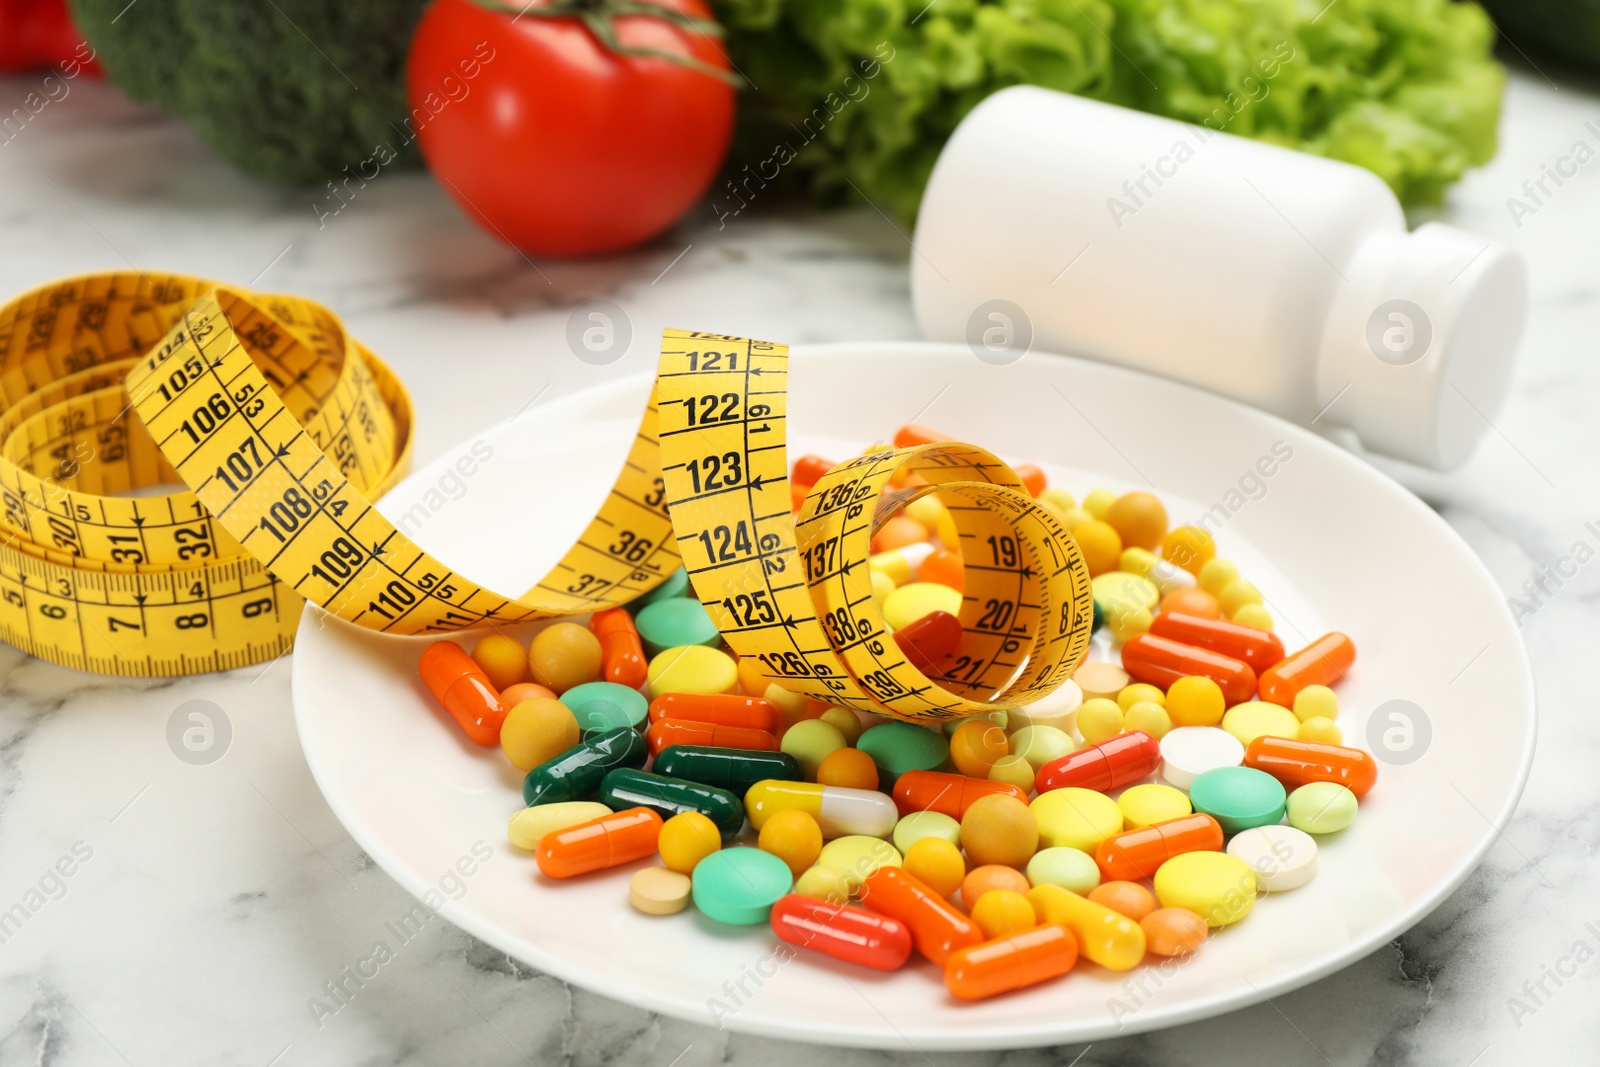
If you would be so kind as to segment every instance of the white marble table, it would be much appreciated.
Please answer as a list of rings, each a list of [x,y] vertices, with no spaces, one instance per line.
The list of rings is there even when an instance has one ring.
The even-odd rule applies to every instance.
[[[440,920],[427,926],[332,1016],[316,1019],[307,1004],[413,902],[345,834],[311,780],[292,727],[288,666],[136,684],[72,673],[0,648],[0,912],[24,900],[30,916],[0,943],[0,1065],[223,1065],[535,1063],[674,1065],[959,1062],[939,1054],[846,1052],[756,1039],[651,1015],[530,971]],[[641,339],[677,323],[793,342],[913,337],[903,237],[874,212],[741,216],[719,230],[708,208],[649,250],[602,262],[535,266],[479,234],[422,175],[383,175],[319,230],[312,193],[263,187],[219,164],[185,128],[135,108],[101,85],[76,84],[0,150],[0,292],[8,294],[64,274],[139,264],[318,296],[399,369],[420,402],[420,460],[529,404],[654,362],[645,343],[608,368],[568,356],[563,339],[570,308],[595,297],[621,304]],[[1201,1024],[1090,1046],[958,1058],[961,1063],[1199,1064],[1592,1062],[1600,1035],[1600,894],[1595,891],[1600,819],[1592,760],[1600,760],[1600,725],[1590,673],[1600,633],[1600,562],[1551,580],[1523,631],[1538,672],[1544,729],[1533,776],[1514,823],[1463,887],[1412,932],[1345,971],[1293,994]],[[1497,159],[1454,190],[1444,218],[1523,248],[1531,264],[1534,310],[1511,399],[1479,454],[1460,472],[1414,482],[1481,555],[1510,597],[1583,544],[1600,548],[1600,483],[1592,467],[1600,449],[1600,364],[1592,357],[1600,321],[1600,164],[1590,164],[1517,228],[1505,200],[1580,140],[1600,147],[1600,97],[1530,69],[1513,75]],[[224,708],[234,731],[225,760],[195,767],[175,759],[164,733],[174,708],[197,698]],[[0,113],[8,113],[36,82],[0,80]]]

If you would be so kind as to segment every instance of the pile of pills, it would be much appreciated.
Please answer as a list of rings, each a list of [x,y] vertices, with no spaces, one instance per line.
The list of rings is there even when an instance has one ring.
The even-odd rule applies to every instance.
[[[937,965],[955,998],[979,999],[1062,976],[1082,958],[1116,972],[1198,949],[1211,933],[1248,917],[1260,893],[1294,890],[1316,875],[1317,837],[1346,829],[1377,776],[1371,755],[1342,745],[1334,686],[1354,664],[1353,642],[1335,632],[1287,654],[1260,593],[1195,525],[1170,528],[1164,506],[1152,493],[1093,491],[1080,502],[1026,464],[1014,469],[1078,542],[1093,580],[1095,628],[1108,630],[1116,659],[1090,659],[1050,695],[1027,706],[929,727],[863,715],[789,692],[728,652],[682,570],[634,604],[543,628],[528,647],[498,633],[481,639],[471,653],[449,640],[428,646],[418,667],[427,686],[473,742],[502,752],[527,777],[508,835],[553,880],[655,859],[634,869],[625,896],[637,911],[666,917],[691,906],[725,925],[766,925],[782,941],[855,965],[892,971],[917,954]],[[937,495],[926,495],[877,527],[870,564],[873,595],[905,655],[934,680],[959,662],[963,563],[952,521]],[[795,506],[832,463],[806,455],[792,469]],[[922,427],[904,427],[896,442],[942,439]]]

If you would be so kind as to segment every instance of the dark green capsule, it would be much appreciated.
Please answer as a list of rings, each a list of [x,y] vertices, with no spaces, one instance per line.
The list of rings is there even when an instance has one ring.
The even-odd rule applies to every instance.
[[[617,768],[638,768],[643,766],[648,756],[648,746],[643,736],[632,727],[618,727],[588,737],[579,744],[530,770],[525,779],[523,789],[526,805],[533,805],[590,799],[596,795],[606,774]]]
[[[726,790],[741,798],[755,782],[769,779],[803,782],[804,777],[799,764],[794,757],[782,752],[741,750],[707,746],[669,746],[657,755],[652,769],[657,775],[700,783]]]
[[[629,768],[620,768],[607,772],[601,784],[598,800],[616,812],[642,806],[652,808],[665,819],[684,812],[697,812],[710,818],[717,826],[724,840],[731,839],[743,828],[745,813],[741,798],[722,788],[683,779],[676,779]]]

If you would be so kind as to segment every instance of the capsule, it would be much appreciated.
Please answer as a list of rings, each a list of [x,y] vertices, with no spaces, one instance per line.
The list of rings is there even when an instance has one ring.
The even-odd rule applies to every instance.
[[[900,817],[893,801],[882,792],[796,781],[766,780],[755,784],[744,796],[744,808],[753,828],[759,831],[774,813],[791,809],[804,811],[815,818],[825,838],[852,836],[887,837]]]
[[[951,437],[936,430],[917,424],[907,424],[896,431],[893,441],[896,448],[906,448],[952,441]]]
[[[606,774],[617,767],[641,768],[646,763],[648,751],[643,737],[634,728],[623,726],[596,734],[530,770],[523,783],[524,798],[527,806],[590,799],[596,795]]]
[[[782,752],[744,750],[685,745],[676,745],[663,749],[655,758],[651,769],[659,775],[701,783],[727,790],[742,798],[754,784],[763,780],[804,781],[803,771],[794,757]]]
[[[835,466],[834,461],[814,454],[800,456],[794,463],[790,481],[792,485],[808,489],[814,485]]]
[[[1181,677],[1199,675],[1212,678],[1222,690],[1228,706],[1250,700],[1254,695],[1257,681],[1255,673],[1246,663],[1210,650],[1188,645],[1149,633],[1135,635],[1123,645],[1122,666],[1136,680],[1155,685],[1165,690]]]
[[[668,718],[663,718],[652,723],[645,734],[652,756],[673,745],[693,745],[748,750],[778,750],[777,738],[769,731]]]
[[[1260,698],[1287,707],[1292,707],[1299,692],[1310,685],[1332,686],[1344,676],[1354,664],[1356,652],[1352,640],[1342,633],[1332,632],[1321,637],[1303,649],[1289,656],[1263,674],[1260,680]]]
[[[862,909],[790,893],[779,899],[771,908],[770,921],[775,934],[790,944],[820,952],[838,960],[884,971],[896,970],[907,962],[913,946],[910,929],[899,920]]]
[[[920,880],[898,867],[881,867],[863,880],[862,904],[870,910],[900,921],[909,929],[915,950],[942,969],[954,953],[983,941],[983,936],[977,925]]]
[[[959,820],[971,805],[982,797],[997,794],[1009,795],[1027,804],[1027,793],[1015,785],[1004,782],[978,779],[955,773],[917,770],[902,773],[895,782],[893,789],[894,803],[902,816],[921,811],[936,811]]]
[[[1204,648],[1244,663],[1259,675],[1284,659],[1285,653],[1281,638],[1276,634],[1220,619],[1209,619],[1198,616],[1174,612],[1160,612],[1155,617],[1148,632],[1193,647]]]
[[[1271,736],[1261,736],[1252,741],[1246,749],[1243,765],[1266,772],[1276,778],[1289,790],[1313,782],[1333,782],[1346,786],[1357,798],[1364,795],[1375,785],[1378,767],[1371,754],[1356,748]]]
[[[1050,883],[1032,887],[1027,894],[1041,923],[1055,923],[1065,926],[1076,936],[1079,950],[1089,960],[1113,970],[1126,971],[1138,965],[1144,956],[1146,941],[1143,929],[1131,919],[1062,887]]]
[[[655,810],[665,819],[684,812],[697,812],[710,818],[717,826],[724,841],[738,834],[744,823],[744,809],[739,797],[726,790],[698,783],[670,778],[632,768],[618,768],[608,772],[602,780],[599,791],[599,801],[615,811],[641,806]]]
[[[1070,930],[1060,924],[1047,924],[957,951],[945,964],[945,981],[950,992],[960,1000],[977,1000],[1031,986],[1068,973],[1076,963],[1079,954],[1076,937]]]
[[[484,672],[461,646],[451,641],[439,641],[426,648],[419,659],[419,673],[429,690],[473,742],[484,747],[498,746],[501,727],[509,710]]]
[[[570,828],[545,835],[536,849],[536,863],[545,875],[555,878],[566,878],[619,865],[649,856],[656,852],[663,819],[650,807],[636,807],[610,814]]]
[[[641,640],[631,615],[625,608],[614,608],[597,612],[590,617],[589,629],[600,641],[602,652],[602,667],[604,680],[637,689],[646,683],[648,665]]]
[[[884,572],[898,586],[906,584],[914,580],[923,562],[934,550],[932,545],[927,543],[917,543],[877,553],[869,557],[869,569]]]
[[[1144,731],[1130,731],[1097,744],[1088,746],[1060,757],[1041,766],[1035,780],[1035,789],[1039,793],[1070,786],[1106,792],[1137,781],[1155,772],[1162,762],[1160,743]]]
[[[764,698],[733,694],[703,694],[665,693],[653,699],[648,710],[651,723],[667,718],[724,726],[754,729],[775,733],[779,724],[778,708]]]
[[[1142,878],[1153,878],[1158,868],[1168,860],[1183,853],[1199,851],[1221,851],[1224,846],[1224,833],[1218,821],[1208,814],[1196,813],[1148,826],[1115,834],[1101,842],[1095,851],[1095,860],[1101,871],[1105,881],[1135,881]]]
[[[939,661],[955,652],[962,640],[964,631],[960,618],[948,612],[936,611],[927,614],[892,635],[901,652],[925,675],[938,675],[941,671]]]

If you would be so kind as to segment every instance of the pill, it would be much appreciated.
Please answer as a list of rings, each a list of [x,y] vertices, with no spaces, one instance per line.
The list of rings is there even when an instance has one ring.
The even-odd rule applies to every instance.
[[[937,811],[958,819],[962,818],[969,807],[980,798],[992,795],[1007,795],[1026,804],[1027,794],[1017,787],[1006,783],[975,779],[963,775],[944,772],[916,770],[899,775],[893,788],[893,802],[902,816],[917,811]]]
[[[591,617],[588,627],[601,643],[602,675],[605,681],[635,689],[644,686],[647,674],[647,663],[641,639],[632,616],[622,607],[595,612]]]
[[[961,818],[961,840],[970,862],[981,865],[995,864],[1023,868],[1037,851],[1039,838],[1038,824],[1025,799],[1003,792],[977,798],[967,807]]]
[[[1124,715],[1125,730],[1145,733],[1158,741],[1172,728],[1172,722],[1163,705],[1150,701],[1140,701],[1131,706]]]
[[[692,745],[675,745],[665,748],[656,755],[652,768],[654,772],[668,777],[685,779],[723,788],[741,797],[757,782],[768,779],[800,781],[802,777],[798,763],[791,756],[775,751],[744,750]]]
[[[1222,719],[1221,727],[1247,746],[1259,737],[1268,736],[1294,737],[1299,727],[1299,721],[1288,708],[1265,701],[1245,701],[1229,708]]]
[[[1214,851],[1194,851],[1174,857],[1156,871],[1153,880],[1155,895],[1164,907],[1180,907],[1196,913],[1212,928],[1219,928],[1240,921],[1253,909],[1257,890],[1256,876],[1249,866],[1237,857]]]
[[[646,692],[651,699],[667,692],[713,694],[734,692],[738,684],[737,667],[733,659],[717,649],[699,645],[688,645],[664,650],[652,658],[647,669]]]
[[[1003,728],[986,718],[977,718],[961,724],[949,738],[950,760],[957,772],[971,777],[986,778],[996,761],[1009,753],[1009,740]]]
[[[1041,767],[1035,783],[1036,790],[1041,794],[1068,786],[1104,792],[1136,782],[1154,772],[1162,759],[1160,743],[1146,733],[1136,731],[1119,735],[1101,743],[1079,749]]]
[[[1198,526],[1184,525],[1171,530],[1162,538],[1161,551],[1163,559],[1176,565],[1191,574],[1198,574],[1201,569],[1215,554],[1215,545],[1209,533]]]
[[[1138,883],[1127,881],[1111,881],[1102,883],[1083,894],[1091,901],[1127,917],[1139,923],[1156,909],[1153,894]],[[1153,950],[1148,943],[1149,936],[1147,931],[1147,950]]]
[[[989,770],[988,780],[1015,786],[1025,793],[1031,792],[1036,774],[1035,768],[1022,756],[1006,755],[997,760]]]
[[[1250,582],[1240,579],[1230,583],[1216,595],[1223,614],[1236,621],[1240,613],[1247,607],[1261,605],[1264,599],[1259,590]]]
[[[1145,936],[1138,923],[1125,916],[1060,886],[1047,884],[1033,887],[1027,894],[1041,923],[1063,925],[1076,936],[1080,952],[1088,959],[1112,970],[1126,971],[1137,965],[1144,956]]]
[[[1011,753],[1021,757],[1030,765],[1035,776],[1040,768],[1069,754],[1074,751],[1074,743],[1069,734],[1057,728],[1048,726],[1025,726],[1010,735],[1009,744]],[[1033,783],[1030,779],[1027,787],[1032,788]]]
[[[828,902],[836,905],[846,903],[851,898],[851,890],[843,874],[832,869],[814,866],[805,871],[795,882],[794,892],[799,895]]]
[[[898,429],[893,438],[895,448],[908,448],[951,441],[949,436],[938,431],[918,424],[906,424]]]
[[[735,694],[664,693],[648,702],[648,716],[651,722],[667,718],[762,730],[774,732],[778,725],[778,710],[764,698]]]
[[[1002,865],[983,865],[972,868],[962,879],[960,885],[962,902],[969,911],[987,894],[998,891],[1009,891],[1025,894],[1030,887],[1030,883],[1024,874],[1013,867]]]
[[[503,634],[490,634],[479,640],[472,650],[471,657],[484,672],[495,689],[502,692],[509,687],[523,682],[528,672],[527,652],[520,643]]]
[[[584,732],[608,730],[620,726],[636,727],[645,720],[649,701],[635,688],[609,681],[595,681],[574,686],[563,693],[561,700],[572,712]]]
[[[794,757],[799,763],[806,778],[814,781],[820,764],[829,755],[846,747],[847,743],[843,733],[835,726],[818,718],[796,723],[785,732],[778,746],[780,750]]]
[[[967,874],[965,861],[960,850],[949,841],[941,838],[930,837],[918,840],[903,852],[903,868],[943,897],[949,897],[961,887]]]
[[[800,810],[778,811],[767,819],[758,836],[758,847],[784,860],[796,877],[816,863],[823,850],[823,838],[820,827],[812,816]]]
[[[1175,613],[1205,619],[1221,619],[1222,610],[1214,595],[1202,589],[1193,587],[1183,587],[1174,590],[1163,597],[1160,606],[1160,614]]]
[[[1014,732],[1028,726],[1051,727],[1070,735],[1076,725],[1076,714],[1084,699],[1081,687],[1069,678],[1051,693],[1023,707],[1008,709],[1006,725],[1008,732]]]
[[[1096,697],[1087,700],[1078,708],[1077,721],[1078,731],[1085,741],[1091,744],[1098,744],[1116,737],[1124,731],[1125,721],[1123,711],[1112,698]]]
[[[646,867],[634,873],[629,882],[628,898],[630,905],[640,912],[650,915],[668,915],[683,911],[691,898],[692,884],[688,876],[664,867]]]
[[[1313,718],[1337,719],[1339,707],[1337,696],[1332,689],[1323,685],[1307,685],[1296,694],[1292,707],[1297,718],[1304,722]]]
[[[418,669],[425,684],[470,740],[484,748],[498,745],[501,726],[509,710],[481,667],[459,645],[449,641],[439,641],[428,646],[421,655]]]
[[[963,558],[957,549],[942,547],[933,552],[922,562],[918,575],[921,580],[946,585],[961,591],[965,583],[965,566]]]
[[[500,748],[518,771],[528,771],[577,744],[580,739],[578,721],[560,700],[542,698],[535,700],[525,700],[510,709],[500,727]]]
[[[716,647],[722,641],[717,627],[699,601],[688,597],[662,599],[639,611],[634,620],[637,630],[646,652],[653,656],[669,648],[688,646]]]
[[[972,920],[958,911],[928,886],[900,868],[884,867],[875,871],[863,881],[862,903],[867,909],[898,920],[910,930],[915,950],[941,968],[956,951],[982,942],[982,933]]]
[[[662,819],[654,810],[642,806],[610,814],[576,826],[546,834],[536,850],[536,861],[541,871],[549,877],[566,878],[619,865],[652,855],[657,851]]]
[[[627,604],[625,609],[636,615],[642,609],[657,601],[692,596],[689,577],[686,569],[679,567],[654,588]]]
[[[885,574],[898,588],[914,583],[919,573],[921,563],[934,551],[933,546],[925,543],[908,545],[869,556],[869,571]],[[883,609],[887,620],[888,603],[894,593],[885,598]],[[941,605],[949,605],[948,596],[941,600]],[[950,587],[940,586],[948,592]],[[956,602],[959,611],[959,595]],[[948,609],[941,606],[940,610]]]
[[[922,811],[907,814],[901,817],[894,827],[892,840],[896,848],[904,855],[917,841],[927,838],[935,838],[947,841],[953,845],[960,845],[960,822],[948,814],[935,811]]]
[[[658,841],[658,849],[665,867],[684,874],[691,874],[699,862],[722,847],[722,835],[716,823],[701,812],[689,810],[675,814],[665,820]]]
[[[1230,835],[1255,826],[1276,824],[1283,818],[1286,805],[1286,795],[1283,785],[1276,779],[1262,771],[1243,766],[1220,768],[1208,771],[1196,777],[1189,788],[1189,798],[1196,812],[1211,815],[1219,822],[1224,833]]]
[[[522,682],[501,691],[502,704],[508,708],[526,700],[537,699],[556,699],[557,695],[553,690],[534,682]]]
[[[774,933],[783,941],[845,962],[885,971],[895,970],[906,964],[912,950],[912,937],[909,929],[898,920],[863,909],[790,894],[779,899],[771,909],[770,920]]]
[[[1045,847],[1067,846],[1092,854],[1102,841],[1124,829],[1121,810],[1112,799],[1100,792],[1070,786],[1052,790],[1035,797],[1030,805],[1039,827],[1041,845]]]
[[[1101,882],[1101,873],[1093,857],[1078,848],[1058,846],[1041,849],[1028,861],[1025,873],[1030,886],[1049,884],[1056,885],[1085,896]]]
[[[1213,679],[1203,676],[1186,676],[1172,683],[1167,693],[1165,708],[1172,723],[1177,727],[1217,726],[1225,714],[1227,703],[1221,688]]]
[[[600,802],[615,810],[644,806],[652,808],[666,819],[683,812],[697,812],[710,818],[717,826],[724,840],[734,837],[743,828],[744,814],[741,799],[727,790],[686,780],[674,779],[632,768],[618,768],[608,772],[602,780],[598,796]]]
[[[1095,852],[1096,862],[1105,880],[1130,881],[1154,876],[1160,867],[1174,857],[1188,852],[1221,850],[1224,842],[1222,828],[1216,819],[1207,814],[1195,813],[1154,825],[1121,832],[1100,843]]]
[[[1037,926],[1032,906],[1023,893],[1016,891],[997,891],[986,894],[971,907],[970,915],[986,939],[1006,937]]]
[[[1184,908],[1166,907],[1154,910],[1139,922],[1146,935],[1148,951],[1154,955],[1166,957],[1190,954],[1200,947],[1210,934],[1206,921],[1197,914]]]
[[[1125,790],[1117,798],[1117,803],[1123,814],[1125,829],[1133,830],[1165,822],[1190,814],[1192,807],[1187,796],[1183,791],[1167,785],[1155,784],[1140,784]]]
[[[651,724],[645,735],[653,755],[668,747],[684,745],[728,748],[746,750],[778,750],[777,738],[768,731],[746,728],[722,726],[706,723],[672,719],[662,719]]]
[[[1377,764],[1369,753],[1356,748],[1305,741],[1289,737],[1263,736],[1252,741],[1246,749],[1243,762],[1246,766],[1264,771],[1291,788],[1314,782],[1332,782],[1345,786],[1357,797],[1364,796],[1376,782]]]
[[[826,707],[818,717],[839,729],[846,739],[847,744],[854,746],[857,742],[863,729],[863,723],[854,711],[844,707]],[[865,757],[869,762],[871,757]]]
[[[778,726],[773,732],[780,737],[790,727],[799,722],[822,717],[827,709],[826,705],[807,696],[787,689],[776,683],[769,683],[760,695],[776,708],[778,713]]]
[[[528,658],[533,680],[561,694],[574,686],[599,679],[603,652],[599,640],[585,627],[574,623],[558,622],[544,628],[533,639],[529,649]]]
[[[1185,676],[1199,675],[1211,678],[1220,688],[1229,705],[1249,700],[1255,692],[1257,681],[1254,671],[1245,663],[1209,650],[1183,644],[1150,633],[1135,636],[1122,646],[1121,662],[1129,675],[1141,681],[1168,688]]]
[[[1301,721],[1294,735],[1294,739],[1328,745],[1341,745],[1343,738],[1342,731],[1334,719],[1318,716]]]
[[[1076,683],[1084,699],[1105,698],[1114,699],[1117,693],[1129,683],[1130,679],[1127,671],[1110,661],[1092,661],[1080,665],[1072,676],[1072,681]]]
[[[1164,506],[1158,497],[1146,491],[1134,491],[1118,496],[1106,511],[1105,518],[1118,532],[1125,543],[1152,550],[1159,546],[1168,528],[1168,517]]]
[[[542,804],[525,808],[512,816],[508,826],[508,838],[518,849],[533,852],[546,834],[588,822],[610,813],[611,809],[595,801],[573,801],[571,802]]]
[[[815,779],[818,784],[874,791],[878,789],[878,771],[871,758],[857,749],[845,747],[829,753],[817,767]]]
[[[962,602],[962,593],[943,584],[917,581],[901,585],[888,598],[883,609],[883,616],[888,625],[897,631],[906,628],[929,613],[937,611],[959,616]]]
[[[886,837],[891,833],[899,817],[894,802],[883,793],[792,781],[766,780],[753,785],[745,794],[744,804],[751,826],[759,832],[771,815],[782,810],[800,810],[815,818],[827,839],[851,835]]]
[[[1318,846],[1309,834],[1293,826],[1269,825],[1248,829],[1234,836],[1228,843],[1226,852],[1245,863],[1255,874],[1259,888],[1267,892],[1289,891],[1307,883],[1316,875]]]
[[[1239,766],[1243,762],[1245,749],[1236,737],[1216,726],[1177,726],[1159,741],[1161,754],[1160,776],[1169,784],[1181,790],[1188,790],[1198,775],[1218,768]]]
[[[906,516],[901,515],[890,518],[877,527],[871,538],[871,549],[874,553],[886,551],[925,541],[929,533],[921,524]]]
[[[961,642],[964,633],[960,618],[947,611],[935,609],[894,632],[893,637],[899,649],[918,670],[927,675],[936,675],[942,672],[942,660],[955,652]]]
[[[618,767],[642,767],[648,758],[648,748],[643,738],[632,728],[621,727],[586,738],[575,746],[530,770],[524,780],[523,788],[524,802],[529,805],[590,799],[595,796],[606,773]]]
[[[1335,833],[1348,827],[1356,817],[1358,805],[1354,793],[1347,787],[1331,781],[1317,781],[1298,787],[1289,794],[1285,812],[1290,825],[1307,833],[1320,835]]]
[[[972,1001],[1035,985],[1068,974],[1078,959],[1077,938],[1063,926],[1048,924],[990,940],[954,953],[945,965],[945,980],[951,994],[962,1000]]]
[[[1342,633],[1334,632],[1320,637],[1305,648],[1293,653],[1262,675],[1260,682],[1261,699],[1292,708],[1298,692],[1310,685],[1332,686],[1349,671],[1355,660],[1355,648],[1350,638]]]
[[[1165,693],[1158,687],[1144,683],[1132,683],[1118,692],[1115,699],[1120,708],[1127,712],[1135,703],[1150,702],[1164,706],[1166,698]]]
[[[1119,563],[1123,547],[1121,540],[1114,527],[1103,521],[1093,520],[1072,526],[1070,532],[1080,551],[1090,575],[1096,576],[1113,571]]]
[[[1281,640],[1274,634],[1220,619],[1210,619],[1175,612],[1163,611],[1152,624],[1151,633],[1191,646],[1205,648],[1246,664],[1258,674],[1279,663],[1284,657],[1284,648]]]
[[[732,925],[753,925],[767,922],[773,905],[790,891],[794,879],[788,866],[780,858],[755,848],[728,848],[708,856],[696,867],[693,877],[692,896],[696,907],[709,918]]]
[[[902,867],[903,863],[901,855],[891,844],[879,838],[861,835],[849,835],[829,841],[822,848],[815,863],[842,873],[853,894],[859,894],[862,882],[873,872],[884,867]]]
[[[879,771],[880,787],[886,791],[893,789],[899,776],[906,771],[935,769],[944,764],[948,756],[948,742],[940,732],[904,722],[886,722],[864,730],[857,742],[857,747],[872,758]]]
[[[791,483],[807,487],[813,486],[836,465],[833,461],[814,454],[807,454],[798,458],[792,467]]]

